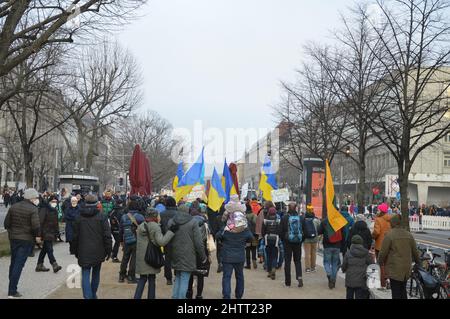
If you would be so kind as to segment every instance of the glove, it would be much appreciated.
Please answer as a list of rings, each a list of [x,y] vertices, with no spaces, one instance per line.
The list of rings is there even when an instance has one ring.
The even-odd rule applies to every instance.
[[[179,225],[174,223],[175,224],[172,224],[169,228],[169,230],[173,232],[174,233],[179,229]]]

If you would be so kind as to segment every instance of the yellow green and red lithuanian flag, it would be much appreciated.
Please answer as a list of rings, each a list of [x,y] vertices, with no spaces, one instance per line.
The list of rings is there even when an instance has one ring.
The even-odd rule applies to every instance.
[[[343,228],[348,223],[344,216],[339,212],[334,203],[335,199],[334,187],[330,168],[328,160],[326,160],[326,200],[327,214],[329,229],[329,233],[332,234]]]

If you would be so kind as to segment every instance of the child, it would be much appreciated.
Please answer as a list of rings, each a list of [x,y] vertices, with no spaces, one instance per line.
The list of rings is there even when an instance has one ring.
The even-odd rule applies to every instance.
[[[346,254],[341,269],[346,275],[345,282],[347,299],[368,299],[369,296],[366,283],[366,270],[368,265],[372,264],[372,260],[367,249],[363,245],[363,241],[362,237],[358,235],[354,235],[351,242],[352,242],[350,249]]]

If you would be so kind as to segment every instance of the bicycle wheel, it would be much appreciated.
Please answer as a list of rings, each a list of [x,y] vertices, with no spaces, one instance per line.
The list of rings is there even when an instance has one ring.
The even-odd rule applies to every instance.
[[[424,296],[423,289],[419,280],[415,277],[411,277],[407,282],[407,287],[406,285],[407,291],[408,299],[424,299]]]

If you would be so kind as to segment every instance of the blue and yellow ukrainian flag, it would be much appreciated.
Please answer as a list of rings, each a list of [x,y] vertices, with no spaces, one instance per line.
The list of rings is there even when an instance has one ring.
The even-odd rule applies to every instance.
[[[215,211],[219,211],[220,208],[226,198],[226,195],[221,183],[221,180],[215,168],[214,168],[210,186],[208,198],[208,206],[211,210]]]
[[[228,203],[231,195],[237,194],[236,188],[235,188],[229,167],[225,159],[222,178],[222,186],[226,194],[225,203]]]
[[[194,186],[200,182],[202,174],[204,170],[204,148],[203,146],[201,154],[197,160],[189,169],[183,176],[178,184],[175,196],[177,203],[187,195],[189,194]]]
[[[259,188],[263,193],[263,199],[267,201],[271,201],[272,199],[272,193],[271,195],[272,190],[277,190],[278,188],[277,182],[276,179],[276,175],[273,171],[270,159],[267,156],[266,159],[264,163],[261,171],[261,175],[260,179]]]
[[[181,160],[178,166],[176,175],[173,180],[173,184],[172,188],[174,192],[176,192],[178,187],[178,185],[182,178],[184,174],[183,164]]]

